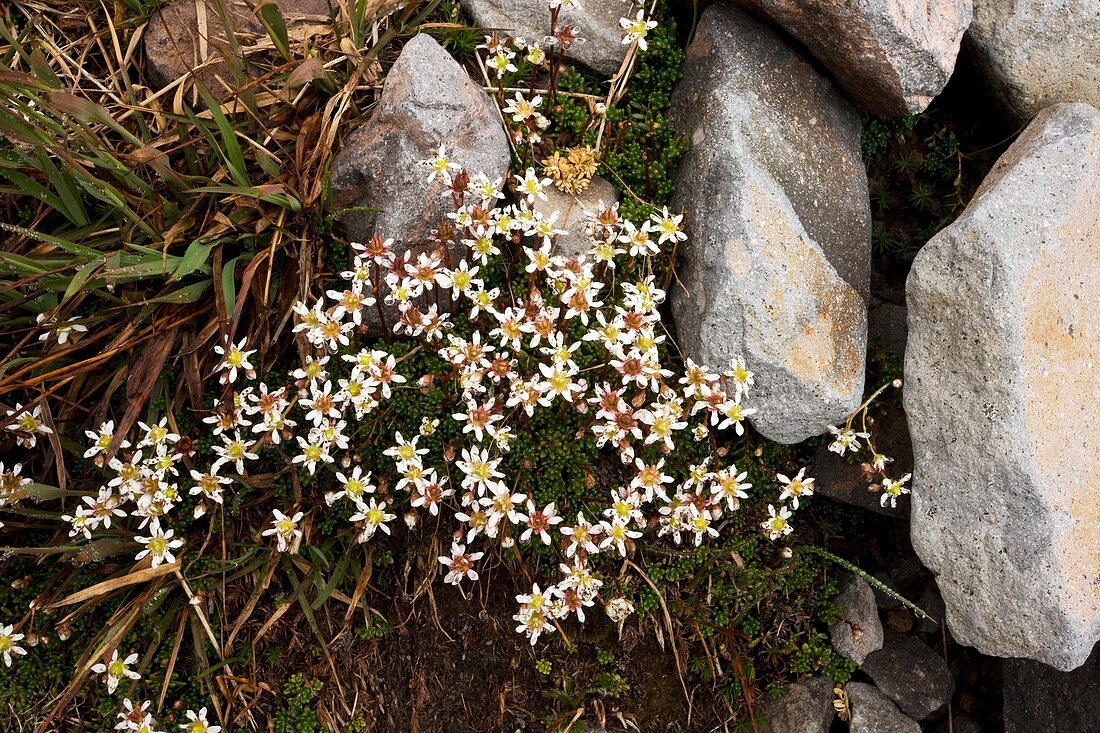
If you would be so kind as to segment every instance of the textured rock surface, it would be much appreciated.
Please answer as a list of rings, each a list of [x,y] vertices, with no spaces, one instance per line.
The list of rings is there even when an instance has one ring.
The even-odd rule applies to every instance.
[[[835,0],[737,0],[768,15],[804,44],[833,74],[856,103],[879,116],[894,116],[922,112],[942,90],[953,72],[963,35],[971,21],[971,0],[864,0],[860,2],[839,2]]]
[[[949,626],[956,640],[991,655],[1029,657],[1068,671],[1084,662],[1100,634],[1100,519],[1094,490],[1100,480],[1100,439],[1094,428],[1100,415],[1100,301],[1094,284],[1100,276],[1100,112],[1086,104],[1058,105],[1042,112],[998,162],[958,220],[931,240],[917,255],[908,280],[909,328],[904,399],[914,443],[915,464],[912,515],[912,543],[925,564],[937,575]]]
[[[620,17],[633,16],[635,11],[630,0],[584,0],[580,8],[562,11],[559,18],[559,25],[570,25],[583,40],[572,47],[566,55],[609,77],[618,71],[628,49],[621,41]],[[482,28],[502,31],[539,41],[549,34],[550,14],[546,0],[461,0],[463,6]]]
[[[829,629],[833,647],[843,656],[861,665],[869,654],[882,648],[883,642],[883,628],[879,618],[874,591],[865,579],[853,575],[834,601],[842,613],[841,619]]]
[[[143,36],[146,58],[146,73],[153,87],[161,88],[199,67],[196,76],[217,99],[224,99],[237,84],[222,59],[228,51],[227,34],[215,0],[198,3],[193,0],[173,0],[162,7],[149,19]],[[331,16],[329,0],[275,0],[290,30],[311,23],[327,23]],[[248,35],[266,38],[266,31],[243,0],[226,0],[225,4],[233,31],[243,39]]]
[[[1100,108],[1100,11],[1100,4],[1093,0],[974,0],[973,23],[967,38],[984,70],[1001,99],[1022,118],[1028,118],[1050,104],[1061,102],[1087,102]]]
[[[851,713],[850,728],[851,733],[920,733],[921,728],[918,723],[901,712],[891,701],[872,685],[855,682],[846,684],[846,690],[849,696],[849,705]]]
[[[394,250],[398,255],[411,249],[414,255],[429,248],[428,238],[450,208],[450,198],[444,195],[447,186],[440,177],[428,183],[426,167],[419,162],[435,156],[441,143],[445,143],[449,159],[473,174],[484,172],[491,180],[506,174],[510,160],[509,142],[490,97],[468,77],[464,69],[431,37],[422,33],[409,41],[390,70],[372,118],[347,137],[331,168],[334,209],[363,208],[341,219],[349,241],[367,242],[375,233],[395,240]],[[377,316],[368,309],[369,327],[377,329]],[[393,322],[394,311],[386,319]]]
[[[832,703],[833,697],[831,681],[821,676],[804,682],[786,685],[783,696],[769,701],[766,706],[767,721],[762,729],[762,733],[826,733],[835,715]]]
[[[862,667],[882,693],[894,701],[903,712],[917,720],[923,720],[949,702],[954,687],[949,668],[943,658],[919,639],[909,636],[894,636],[887,639],[881,650],[869,654]]]
[[[760,409],[753,424],[767,438],[792,443],[825,431],[858,405],[863,389],[869,256],[870,216],[866,179],[859,148],[860,122],[854,110],[824,78],[765,27],[735,8],[716,4],[705,11],[687,55],[685,74],[674,95],[671,118],[693,144],[679,168],[675,208],[684,207],[689,235],[679,285],[673,287],[673,310],[685,355],[716,368],[742,353],[757,376],[752,405]]]
[[[1006,659],[1003,666],[1004,692],[1003,712],[1005,733],[1079,733],[1095,730],[1100,720],[1100,696],[1096,695],[1100,687],[1100,651],[1094,651],[1084,665],[1071,672],[1061,672],[1041,663],[1022,659]]]
[[[331,168],[335,208],[367,207],[374,210],[346,215],[343,220],[350,240],[366,242],[375,233],[395,239],[398,246],[424,243],[451,203],[442,194],[447,188],[440,177],[428,184],[426,167],[419,162],[433,157],[443,142],[452,161],[473,173],[483,172],[491,179],[505,175],[511,157],[507,137],[489,96],[469,78],[464,69],[431,37],[422,33],[408,42],[388,74],[373,117],[349,136]]]
[[[601,200],[606,207],[620,201],[620,194],[616,188],[604,178],[598,176],[593,178],[589,186],[580,194],[576,196],[561,192],[554,186],[546,187],[547,200],[535,199],[534,208],[547,216],[556,210],[560,214],[556,223],[557,227],[569,231],[568,235],[559,236],[554,242],[553,252],[571,257],[589,252],[593,242],[584,234],[585,213],[599,213]]]

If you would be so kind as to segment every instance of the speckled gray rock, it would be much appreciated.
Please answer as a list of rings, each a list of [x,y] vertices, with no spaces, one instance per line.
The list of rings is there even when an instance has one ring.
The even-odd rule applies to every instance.
[[[214,0],[197,3],[193,0],[173,0],[164,4],[149,19],[142,37],[146,60],[145,69],[150,85],[159,89],[196,69],[195,75],[217,100],[224,100],[238,83],[222,59],[229,50],[225,25],[220,14],[220,3]],[[331,12],[328,0],[274,0],[291,32],[298,26],[330,22]],[[248,37],[266,38],[266,32],[248,3],[241,0],[226,0],[224,4],[231,29],[244,44]]]
[[[734,355],[743,354],[757,378],[751,406],[760,408],[753,425],[766,437],[789,444],[823,432],[858,406],[863,390],[866,341],[866,308],[870,255],[870,215],[866,179],[859,148],[860,121],[855,112],[826,79],[764,26],[733,7],[713,5],[703,13],[694,41],[688,49],[684,77],[674,94],[671,119],[693,144],[679,168],[675,209],[683,207],[688,234],[679,283],[672,288],[672,307],[684,353],[699,363],[722,369]]]
[[[621,17],[634,15],[635,9],[630,0],[584,0],[578,8],[561,11],[558,26],[568,25],[573,27],[576,35],[584,39],[567,51],[567,55],[600,73],[609,76],[617,72],[629,47],[622,43]],[[546,0],[461,0],[462,5],[480,27],[505,32],[541,42],[550,31],[550,14]]]
[[[868,655],[861,668],[871,677],[880,691],[896,703],[901,710],[918,721],[924,719],[941,708],[950,700],[954,687],[949,668],[943,658],[919,639],[909,636],[892,636],[887,639],[881,649]]]
[[[953,72],[963,35],[971,21],[971,0],[862,0],[858,3],[833,0],[737,0],[767,14],[803,43],[835,76],[840,84],[857,104],[877,115],[887,117],[922,112],[942,90]]]
[[[1093,428],[1100,419],[1100,226],[1100,112],[1085,104],[1052,106],[1039,115],[998,162],[958,220],[935,237],[916,256],[907,285],[909,321],[904,400],[914,444],[915,463],[912,514],[912,543],[926,566],[935,573],[946,607],[946,621],[956,640],[990,655],[1028,657],[1067,671],[1083,663],[1100,635],[1100,517],[1096,509],[1095,487],[1100,485],[1100,434]]]
[[[830,628],[830,636],[833,647],[843,656],[861,665],[869,654],[882,648],[883,642],[883,629],[880,619],[873,589],[862,577],[852,575],[835,601],[842,614],[840,620]]]
[[[834,697],[832,691],[833,683],[825,677],[817,677],[804,682],[788,684],[784,689],[784,696],[767,701],[765,713],[767,719],[761,733],[827,733],[835,714],[832,704]]]
[[[974,0],[973,22],[967,39],[994,89],[1009,108],[1024,120],[1049,105],[1060,102],[1087,102],[1100,108],[1100,4],[1093,0]]]
[[[547,200],[535,199],[533,208],[548,216],[556,211],[559,215],[555,225],[569,233],[554,239],[553,252],[570,258],[589,252],[593,244],[591,240],[585,233],[586,213],[597,214],[601,208],[600,201],[608,207],[620,201],[620,193],[612,184],[602,177],[596,176],[585,190],[576,196],[562,192],[555,186],[546,187]]]
[[[437,226],[451,202],[443,194],[447,187],[440,177],[427,183],[427,168],[419,162],[434,157],[443,142],[452,161],[474,174],[484,172],[491,180],[506,174],[510,160],[508,139],[490,97],[470,79],[464,69],[431,37],[421,33],[407,43],[389,72],[373,117],[350,134],[333,163],[331,171],[335,209],[362,207],[373,209],[347,215],[342,220],[351,241],[367,242],[374,233],[394,238],[399,246],[426,242],[433,228]]]
[[[1096,695],[1100,687],[1100,650],[1096,650],[1081,667],[1071,672],[1061,672],[1041,663],[1022,659],[1006,659],[1003,666],[1004,691],[1003,712],[1005,733],[1083,733],[1096,730],[1100,719],[1100,696]]]
[[[896,705],[872,685],[862,683],[850,682],[845,687],[848,694],[851,715],[850,724],[850,733],[920,733],[921,728],[918,723],[901,712]]]
[[[442,221],[451,203],[441,176],[427,182],[428,168],[419,162],[434,157],[443,142],[450,159],[473,175],[482,171],[491,179],[506,175],[510,161],[510,145],[493,102],[456,61],[430,36],[421,34],[408,41],[388,73],[374,116],[348,136],[330,168],[335,210],[364,209],[345,215],[341,221],[349,241],[366,243],[375,234],[395,240],[394,251],[398,254],[411,250],[414,255],[429,248],[429,237]],[[374,308],[364,312],[373,331],[378,325]],[[386,322],[392,322],[396,312],[391,309]]]

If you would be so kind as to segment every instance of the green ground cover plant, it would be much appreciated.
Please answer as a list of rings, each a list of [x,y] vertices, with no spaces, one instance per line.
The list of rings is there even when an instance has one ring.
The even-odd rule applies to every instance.
[[[0,23],[0,181],[0,310],[4,315],[0,369],[4,464],[0,468],[0,655],[0,707],[11,712],[12,729],[130,730],[372,730],[382,723],[351,700],[354,691],[387,689],[383,659],[372,679],[347,679],[352,658],[401,647],[411,618],[448,636],[450,616],[483,612],[524,642],[513,655],[547,695],[538,703],[515,703],[552,730],[566,730],[588,716],[626,715],[652,693],[629,661],[644,653],[662,657],[677,698],[690,677],[718,692],[708,714],[751,731],[763,698],[785,680],[824,672],[842,683],[853,670],[825,638],[836,587],[833,559],[811,549],[855,522],[844,511],[817,505],[805,468],[813,447],[772,445],[745,427],[753,409],[751,364],[694,365],[679,354],[664,304],[683,231],[670,203],[675,167],[685,148],[663,117],[683,59],[684,36],[662,4],[624,20],[627,61],[609,82],[563,59],[556,10],[548,8],[549,47],[479,32],[448,2],[415,3],[402,7],[336,2],[330,25],[298,38],[267,5],[268,38],[225,59],[240,87],[225,100],[187,79],[194,94],[159,94],[144,85],[132,42],[151,4],[7,7]],[[422,169],[455,203],[446,230],[470,249],[460,262],[437,250],[407,260],[385,239],[345,242],[326,187],[331,151],[366,111],[401,44],[420,31],[436,35],[477,77],[484,72],[516,144],[512,176],[496,182],[453,166],[445,148]],[[530,207],[551,186],[579,191],[597,173],[623,190],[623,203],[595,210],[584,224],[591,251],[575,259],[555,255],[556,221]],[[853,422],[831,436],[840,453],[860,450],[869,437]],[[383,302],[402,315],[372,334],[362,315]],[[460,304],[452,314],[442,307],[444,290]]]

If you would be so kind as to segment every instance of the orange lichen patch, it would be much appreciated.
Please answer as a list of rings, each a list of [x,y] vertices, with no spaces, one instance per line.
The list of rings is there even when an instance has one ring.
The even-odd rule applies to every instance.
[[[775,282],[765,305],[772,315],[796,319],[797,326],[787,332],[800,334],[784,344],[775,344],[773,352],[791,374],[805,383],[823,385],[839,394],[850,394],[855,383],[862,379],[862,329],[864,303],[854,289],[840,277],[821,251],[794,222],[793,217],[786,217],[776,210],[775,193],[769,193],[756,186],[749,186],[746,191],[746,209],[757,213],[753,222],[760,241],[760,258],[771,263],[771,271],[784,274],[782,282]]]
[[[731,239],[726,242],[724,249],[724,254],[728,270],[731,276],[740,279],[745,277],[749,274],[752,264],[751,256],[745,242],[739,238],[737,239]]]
[[[1024,310],[1022,376],[1025,393],[1023,411],[1032,447],[1032,462],[1043,474],[1037,477],[1052,506],[1065,510],[1073,526],[1059,538],[1065,580],[1081,605],[1076,606],[1083,619],[1093,617],[1100,606],[1100,586],[1093,581],[1100,575],[1100,504],[1096,503],[1095,487],[1100,485],[1100,437],[1095,428],[1100,415],[1100,298],[1094,285],[1100,277],[1100,190],[1084,184],[1060,225],[1052,230],[1049,241],[1035,247],[1043,251],[1022,285]],[[1089,166],[1100,171],[1100,145],[1094,145]]]

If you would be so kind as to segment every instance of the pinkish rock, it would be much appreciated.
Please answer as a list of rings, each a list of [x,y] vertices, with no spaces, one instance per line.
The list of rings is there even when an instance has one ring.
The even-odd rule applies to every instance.
[[[963,35],[971,22],[972,0],[861,0],[857,2],[834,0],[737,0],[768,15],[804,44],[835,76],[840,84],[857,104],[877,115],[887,117],[918,113],[924,110],[946,85],[953,71]]]
[[[161,7],[148,21],[143,36],[146,59],[146,73],[152,86],[159,89],[192,72],[217,100],[223,100],[244,80],[236,80],[223,59],[231,51],[226,28],[219,10],[219,3],[214,0],[205,0],[201,4],[191,0],[172,0]],[[276,0],[275,4],[282,14],[289,30],[308,23],[329,23],[331,12],[328,0]],[[251,45],[257,39],[267,37],[267,33],[254,12],[244,0],[226,0],[225,5],[231,29],[242,45]],[[245,68],[255,71],[250,65]]]
[[[1085,102],[1100,108],[1100,4],[1093,0],[974,0],[974,19],[967,39],[993,90],[1005,105],[1020,118],[1025,120],[1049,105],[1061,102]]]

